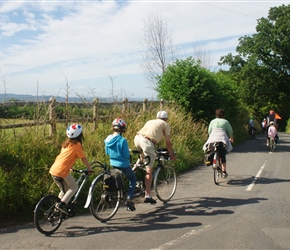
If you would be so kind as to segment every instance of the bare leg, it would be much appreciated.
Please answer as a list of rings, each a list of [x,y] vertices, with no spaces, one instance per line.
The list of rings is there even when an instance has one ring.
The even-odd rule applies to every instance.
[[[145,196],[150,196],[151,187],[152,179],[153,168],[147,167],[146,169],[145,184],[146,188],[145,192]]]
[[[222,171],[225,172],[226,170],[226,163],[222,163]]]

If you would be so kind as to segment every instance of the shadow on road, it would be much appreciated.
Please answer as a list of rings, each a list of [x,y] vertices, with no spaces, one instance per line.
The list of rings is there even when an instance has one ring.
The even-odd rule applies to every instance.
[[[195,222],[188,222],[180,223],[180,219],[177,223],[173,223],[175,219],[186,216],[214,216],[224,214],[233,214],[234,212],[230,207],[253,204],[257,204],[268,199],[262,198],[237,199],[218,197],[190,197],[179,200],[174,200],[168,204],[164,204],[160,206],[156,206],[156,209],[151,211],[138,214],[134,216],[128,216],[120,218],[114,218],[108,222],[104,223],[97,227],[93,227],[77,226],[67,227],[61,232],[57,232],[50,237],[54,238],[65,237],[79,237],[87,235],[104,233],[117,231],[136,232],[140,232],[156,230],[162,230],[186,228],[192,228],[201,226],[203,223]]]
[[[227,185],[234,186],[238,186],[236,187],[242,186],[246,186],[250,185],[253,181],[255,177],[256,176],[250,176],[246,178],[239,177],[235,176],[233,176],[228,182],[227,180]],[[269,184],[286,182],[290,182],[290,180],[288,179],[269,178],[267,178],[259,177],[255,182],[257,184]]]

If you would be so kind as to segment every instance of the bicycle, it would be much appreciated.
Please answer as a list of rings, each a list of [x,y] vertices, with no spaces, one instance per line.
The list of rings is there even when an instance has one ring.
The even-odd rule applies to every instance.
[[[85,207],[91,206],[90,207],[91,212],[95,218],[102,222],[105,222],[111,219],[117,212],[123,199],[125,202],[126,192],[125,184],[121,189],[114,188],[110,190],[106,184],[104,178],[105,174],[109,174],[112,170],[104,164],[101,164],[102,171],[95,179],[92,183],[89,192],[88,198]],[[176,190],[177,184],[177,177],[174,168],[169,164],[170,156],[167,149],[158,149],[156,152],[156,159],[157,163],[153,175],[153,186],[157,197],[160,201],[167,202],[172,198]],[[145,188],[144,178],[137,180],[136,184],[134,197],[140,196],[144,196],[145,192]],[[145,171],[145,166],[149,164],[150,160],[149,157],[145,158],[143,163],[138,165],[138,169]],[[140,159],[141,151],[137,150],[132,150],[132,154],[138,154]],[[126,183],[126,180],[122,181]]]
[[[248,131],[249,133],[250,138],[253,139],[257,139],[257,133],[255,128],[254,127],[250,127]]]
[[[214,183],[217,185],[219,185],[219,177],[223,176],[222,175],[222,169],[220,157],[219,152],[219,146],[222,145],[222,147],[225,147],[224,143],[220,142],[213,142],[215,143],[210,143],[207,147],[207,151],[210,152],[210,156],[208,157],[207,158],[205,162],[207,166],[213,165],[212,166],[214,174]]]
[[[61,225],[63,220],[67,219],[74,216],[76,212],[75,205],[76,207],[77,200],[87,180],[89,175],[87,170],[79,170],[73,169],[73,172],[81,173],[79,177],[76,181],[79,187],[76,193],[68,205],[68,214],[59,211],[55,206],[56,204],[60,202],[60,198],[53,194],[42,197],[35,207],[34,212],[34,224],[39,232],[46,235],[49,235],[55,232]],[[94,168],[96,167],[97,161],[95,161],[89,164]],[[61,183],[64,179],[56,177]]]
[[[177,176],[174,168],[171,164],[170,154],[166,148],[158,148],[156,151],[156,160],[157,164],[154,166],[154,170],[152,175],[153,183],[153,189],[155,192],[155,194],[159,200],[166,203],[171,200],[174,195],[176,191],[177,185]],[[145,181],[144,183],[146,169],[140,165],[137,170],[138,172],[138,169],[142,170],[142,183],[145,188]],[[139,159],[142,152],[136,149],[134,153],[139,155]]]

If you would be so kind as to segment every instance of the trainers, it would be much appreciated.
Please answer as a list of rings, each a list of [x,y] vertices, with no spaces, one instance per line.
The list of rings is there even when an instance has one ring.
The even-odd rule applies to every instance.
[[[228,174],[225,170],[224,172],[223,170],[222,175],[223,178],[227,178]]]
[[[127,206],[127,210],[131,211],[135,211],[136,209],[133,202],[129,200],[126,200],[125,203],[126,208]]]
[[[56,204],[55,207],[60,211],[63,213],[68,214],[67,206],[64,202],[60,202]]]
[[[151,197],[146,197],[144,201],[144,203],[156,204],[156,200],[155,200]]]

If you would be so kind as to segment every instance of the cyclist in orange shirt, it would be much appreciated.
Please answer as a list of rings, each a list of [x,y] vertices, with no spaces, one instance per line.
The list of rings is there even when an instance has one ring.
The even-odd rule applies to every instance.
[[[64,142],[63,142],[60,154],[57,156],[54,163],[51,167],[49,172],[52,176],[55,183],[60,188],[60,192],[58,196],[61,200],[55,207],[62,212],[67,213],[67,205],[77,190],[78,186],[73,176],[69,173],[78,158],[82,159],[83,163],[87,166],[89,173],[93,173],[92,167],[90,165],[84,153],[82,146],[82,142],[84,139],[82,131],[82,127],[78,124],[73,124],[68,127],[66,132],[68,139]]]

